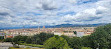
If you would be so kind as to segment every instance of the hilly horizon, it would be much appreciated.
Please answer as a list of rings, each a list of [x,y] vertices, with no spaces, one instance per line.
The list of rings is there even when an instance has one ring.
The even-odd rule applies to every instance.
[[[106,23],[102,23],[98,24],[63,24],[51,26],[45,26],[45,28],[59,28],[64,27],[62,28],[67,27],[94,27],[106,25]],[[11,29],[25,29],[34,28],[38,28],[38,26],[24,26],[22,27],[10,27],[0,28],[0,30]],[[41,28],[44,26],[39,26]]]

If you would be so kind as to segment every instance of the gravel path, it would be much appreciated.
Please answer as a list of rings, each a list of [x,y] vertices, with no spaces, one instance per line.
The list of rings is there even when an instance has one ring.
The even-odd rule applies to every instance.
[[[0,43],[0,49],[9,49],[7,48],[12,47],[14,46],[10,43]]]

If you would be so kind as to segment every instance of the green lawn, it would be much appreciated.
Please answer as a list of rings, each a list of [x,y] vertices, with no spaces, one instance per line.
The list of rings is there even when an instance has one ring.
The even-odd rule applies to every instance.
[[[43,48],[43,45],[32,44],[20,43],[20,45],[30,46],[34,47],[38,47]]]
[[[45,49],[43,48],[15,48],[11,47],[8,49]]]

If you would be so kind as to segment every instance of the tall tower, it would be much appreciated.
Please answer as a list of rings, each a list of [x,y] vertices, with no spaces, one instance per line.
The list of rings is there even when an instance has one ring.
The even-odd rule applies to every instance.
[[[38,31],[40,29],[38,25]]]
[[[38,33],[40,33],[40,29],[38,25]]]
[[[38,33],[40,33],[40,32],[39,21],[38,24]]]
[[[62,35],[64,35],[64,31],[62,27],[61,28]]]
[[[84,28],[84,33],[87,33],[87,28]]]
[[[43,26],[43,30],[45,27],[46,26]]]

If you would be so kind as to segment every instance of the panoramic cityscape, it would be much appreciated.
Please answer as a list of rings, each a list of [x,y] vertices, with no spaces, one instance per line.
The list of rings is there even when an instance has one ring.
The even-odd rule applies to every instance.
[[[67,28],[46,28],[42,27],[44,28],[30,29],[15,29],[5,30],[1,30],[1,36],[4,36],[6,38],[13,38],[15,36],[21,35],[25,36],[23,35],[28,36],[30,36],[42,33],[42,32],[47,33],[51,33],[52,34],[61,36],[62,35],[70,36],[71,37],[76,36],[74,33],[75,30],[77,32],[77,36],[80,37],[81,36],[85,36],[89,35],[94,32],[94,28],[96,27],[77,27],[71,28],[73,27]]]
[[[0,49],[111,49],[111,0],[0,0]]]

